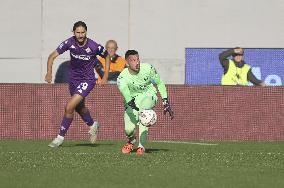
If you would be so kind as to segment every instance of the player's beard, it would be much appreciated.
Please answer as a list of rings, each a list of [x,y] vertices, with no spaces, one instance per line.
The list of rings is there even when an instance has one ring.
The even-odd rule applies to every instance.
[[[137,65],[134,67],[129,66],[128,68],[130,73],[133,74],[138,74],[140,70],[140,65],[137,66]]]
[[[77,42],[79,45],[79,46],[83,46],[86,42],[86,37],[79,37],[81,38],[76,38]]]
[[[135,66],[135,72],[139,73],[140,69],[140,64],[139,64]]]

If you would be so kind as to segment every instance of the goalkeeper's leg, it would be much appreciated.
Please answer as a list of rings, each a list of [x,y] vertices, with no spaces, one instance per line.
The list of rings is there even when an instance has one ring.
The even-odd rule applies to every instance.
[[[150,109],[154,108],[157,103],[157,95],[155,94],[144,94],[146,95],[142,95],[136,98],[137,103],[140,109],[141,110],[146,109]],[[144,148],[147,139],[148,131],[149,128],[145,126],[144,126],[140,123],[138,123],[139,127],[139,143],[138,148],[136,154],[138,155],[142,155],[144,152],[145,150],[145,146]]]
[[[130,107],[128,107],[125,112],[124,114],[125,132],[126,136],[128,140],[126,144],[124,145],[122,149],[122,153],[126,153],[125,154],[129,153],[133,150],[133,146],[134,146],[136,140],[135,137],[135,129],[136,125],[138,122],[138,112]]]

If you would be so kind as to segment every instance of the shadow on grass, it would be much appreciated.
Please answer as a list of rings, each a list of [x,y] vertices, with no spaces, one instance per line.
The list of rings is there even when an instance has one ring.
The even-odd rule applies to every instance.
[[[103,143],[96,144],[86,143],[78,143],[76,144],[69,144],[67,145],[68,144],[64,145],[60,146],[62,147],[94,147],[105,146],[109,146],[107,145],[111,146],[115,144]]]
[[[162,149],[150,148],[146,148],[146,153],[154,153],[163,152],[167,152],[170,150],[168,149]]]

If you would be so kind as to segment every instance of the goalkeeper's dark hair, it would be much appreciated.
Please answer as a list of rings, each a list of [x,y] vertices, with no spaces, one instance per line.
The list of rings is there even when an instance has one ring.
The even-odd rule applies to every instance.
[[[135,50],[129,50],[127,51],[126,51],[125,55],[125,59],[126,59],[131,55],[139,55],[137,51]]]
[[[73,33],[75,31],[77,27],[84,27],[87,32],[87,26],[85,22],[81,21],[76,21],[78,22],[74,23],[73,28]]]

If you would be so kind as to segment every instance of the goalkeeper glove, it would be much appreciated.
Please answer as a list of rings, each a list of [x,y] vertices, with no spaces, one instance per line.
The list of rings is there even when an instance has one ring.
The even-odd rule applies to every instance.
[[[127,103],[131,108],[137,111],[139,111],[139,109],[136,105],[135,103],[135,99],[133,98],[132,100]]]
[[[174,117],[174,114],[172,110],[171,109],[169,102],[167,98],[164,98],[163,100],[163,104],[164,110],[163,108],[164,114],[165,116],[167,112],[168,112],[171,118],[171,121]]]

